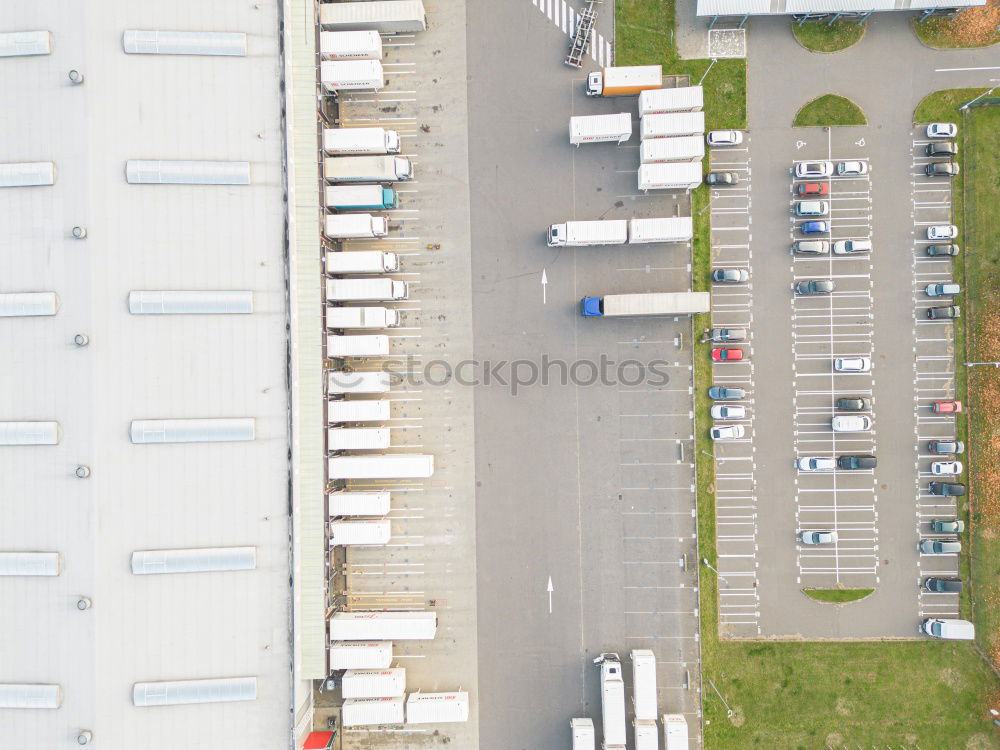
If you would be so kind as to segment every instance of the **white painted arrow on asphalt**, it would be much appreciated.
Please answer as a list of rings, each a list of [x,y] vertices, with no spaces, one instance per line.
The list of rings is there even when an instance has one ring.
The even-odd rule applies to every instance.
[[[547,586],[548,599],[549,607],[549,614],[553,613],[552,612],[552,594],[554,589],[551,576],[549,576]]]
[[[548,282],[546,272],[543,267],[541,282],[543,293],[543,304],[547,304],[547,286]],[[551,578],[550,580],[550,586],[551,584]]]

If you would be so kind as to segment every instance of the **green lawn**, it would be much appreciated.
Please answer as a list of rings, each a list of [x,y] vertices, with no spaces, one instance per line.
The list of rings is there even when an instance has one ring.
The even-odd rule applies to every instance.
[[[800,25],[794,20],[791,25],[792,31],[797,41],[809,50],[828,53],[842,50],[850,47],[857,43],[864,35],[866,28],[866,24],[852,21],[838,20],[831,25],[826,21],[808,21]]]
[[[1000,42],[1000,8],[995,0],[982,7],[975,7],[964,10],[955,21],[943,16],[933,17],[919,23],[915,17],[913,23],[914,34],[926,45],[936,48],[974,48],[988,46]]]
[[[796,115],[793,125],[798,127],[813,126],[852,126],[867,125],[867,120],[865,114],[857,105],[845,97],[833,94],[828,94],[812,100],[802,107]]]
[[[874,592],[874,589],[829,589],[803,588],[803,593],[811,598],[821,602],[830,603],[847,603],[857,601],[865,598]]]
[[[674,45],[674,4],[672,0],[618,0],[615,4],[616,20],[616,64],[624,66],[662,63],[664,75],[689,75],[693,84],[697,84],[711,64],[710,60],[679,60]],[[746,65],[744,59],[719,59],[704,79],[706,124],[708,129],[741,129],[746,127]]]

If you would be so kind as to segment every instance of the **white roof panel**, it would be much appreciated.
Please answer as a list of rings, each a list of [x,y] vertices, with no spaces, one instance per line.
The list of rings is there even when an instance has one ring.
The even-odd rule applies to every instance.
[[[0,446],[29,445],[55,445],[59,443],[60,437],[60,430],[59,423],[54,421],[21,421],[17,422],[0,422]]]
[[[243,701],[255,700],[257,696],[257,677],[229,678],[136,683],[133,687],[133,704],[138,707]]]
[[[234,441],[254,441],[255,424],[253,418],[206,418],[195,419],[133,420],[130,429],[131,441],[136,444],[157,443],[215,442]]]
[[[245,33],[209,31],[172,31],[126,30],[123,35],[123,48],[126,53],[137,54],[195,55],[247,56],[247,37]]]
[[[251,291],[232,291],[226,290],[200,291],[156,291],[130,291],[128,301],[129,312],[133,314],[248,314],[253,312],[253,295]]]
[[[256,568],[256,549],[252,547],[230,547],[224,548],[173,549],[167,550],[149,550],[132,552],[131,560],[132,573],[137,575],[252,570]]]
[[[60,707],[62,700],[62,691],[60,685],[56,684],[0,684],[0,708],[53,709]]]
[[[61,562],[59,552],[0,552],[0,576],[58,576],[61,569]]]
[[[0,187],[24,187],[53,185],[55,181],[55,165],[52,161],[40,162],[4,163],[0,165]]]
[[[58,312],[59,300],[55,292],[25,292],[23,293],[0,293],[0,317],[52,316]]]
[[[199,185],[250,185],[250,163],[243,161],[229,161],[157,160],[127,160],[126,165],[126,179],[129,184],[176,184]]]
[[[52,52],[52,34],[48,31],[22,31],[14,32],[0,33],[0,57],[47,55]]]

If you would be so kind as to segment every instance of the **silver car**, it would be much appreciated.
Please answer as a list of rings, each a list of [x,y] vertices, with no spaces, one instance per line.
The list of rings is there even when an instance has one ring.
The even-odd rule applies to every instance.
[[[836,531],[832,530],[825,530],[823,531],[805,531],[801,533],[799,538],[803,544],[812,545],[830,544],[838,542],[838,535]]]
[[[799,179],[812,178],[824,178],[832,176],[833,172],[833,164],[828,161],[822,161],[818,162],[801,162],[795,165],[794,176]]]
[[[839,255],[868,252],[872,252],[872,242],[868,239],[859,239],[857,240],[840,240],[833,243],[833,253]]]
[[[831,457],[824,457],[814,456],[812,457],[801,457],[796,460],[796,467],[799,471],[806,472],[834,471],[836,467],[835,459]]]
[[[925,539],[920,541],[919,548],[920,553],[930,555],[935,555],[958,554],[961,550],[961,544],[959,541],[943,539]]]
[[[834,359],[834,370],[838,372],[869,372],[871,368],[871,361],[869,357],[850,357],[848,358],[838,358]]]
[[[710,430],[710,436],[713,441],[722,441],[739,439],[744,437],[745,429],[743,425],[729,425],[725,426],[713,426]]]
[[[835,291],[835,283],[829,279],[815,279],[811,280],[798,282],[795,286],[795,293],[799,295],[813,295],[830,294]]]
[[[746,408],[741,405],[730,405],[716,404],[711,407],[710,412],[712,419],[727,420],[744,419],[746,416]]]

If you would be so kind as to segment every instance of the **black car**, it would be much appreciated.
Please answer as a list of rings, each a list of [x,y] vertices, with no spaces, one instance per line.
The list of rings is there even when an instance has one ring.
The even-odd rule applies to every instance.
[[[963,585],[961,580],[956,578],[949,578],[929,577],[924,580],[924,587],[928,592],[947,593],[958,593],[962,591]]]
[[[708,389],[708,396],[713,400],[736,400],[745,398],[746,394],[744,389],[735,387],[713,386]]]
[[[926,254],[929,256],[957,256],[959,253],[959,246],[956,244],[933,244],[926,247]]]
[[[928,144],[925,148],[925,154],[930,157],[941,156],[955,156],[958,152],[958,147],[953,141],[943,141]]]
[[[837,409],[847,411],[871,411],[871,399],[857,396],[839,398],[836,403]]]
[[[705,175],[704,182],[708,185],[735,185],[739,183],[739,180],[737,174],[732,172],[710,172]]]
[[[837,464],[840,469],[847,470],[855,470],[874,469],[877,464],[876,456],[863,454],[861,455],[843,455],[837,458]]]
[[[811,280],[798,282],[795,286],[795,293],[799,295],[809,295],[830,294],[835,291],[835,283],[829,279],[815,279]]]
[[[960,169],[958,164],[950,161],[928,163],[925,167],[925,174],[928,176],[952,177],[959,174]]]
[[[933,320],[950,319],[955,319],[960,318],[960,306],[952,306],[928,307],[926,313],[928,318]]]
[[[937,496],[965,496],[967,491],[965,485],[960,483],[936,482],[929,482],[928,489],[929,494]]]

